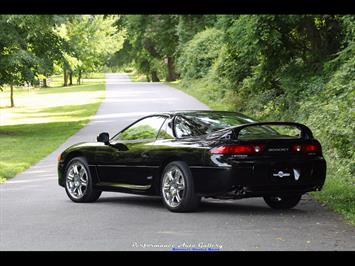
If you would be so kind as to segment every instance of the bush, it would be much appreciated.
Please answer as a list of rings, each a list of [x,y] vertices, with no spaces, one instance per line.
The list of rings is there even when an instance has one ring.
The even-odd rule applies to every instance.
[[[203,31],[195,35],[193,39],[186,44],[181,55],[178,60],[177,66],[182,78],[187,79],[197,79],[203,77],[208,73],[212,66],[215,60],[218,56],[220,50],[223,44],[223,32],[214,28],[210,28]]]

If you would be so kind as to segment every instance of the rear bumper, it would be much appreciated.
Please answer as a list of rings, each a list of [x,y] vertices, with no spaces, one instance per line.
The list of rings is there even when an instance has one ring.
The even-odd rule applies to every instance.
[[[326,173],[326,163],[322,156],[305,160],[276,159],[278,160],[254,160],[250,161],[236,160],[222,166],[217,166],[204,168],[192,167],[191,171],[193,175],[195,183],[195,189],[198,194],[206,196],[220,195],[234,190],[238,190],[242,193],[243,197],[259,196],[277,194],[289,194],[294,193],[303,194],[307,192],[321,190],[325,181]],[[290,175],[281,177],[275,175],[280,171]]]

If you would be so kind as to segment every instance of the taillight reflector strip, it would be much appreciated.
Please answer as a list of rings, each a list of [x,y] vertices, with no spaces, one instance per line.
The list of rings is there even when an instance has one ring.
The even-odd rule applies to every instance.
[[[265,146],[263,145],[223,145],[211,149],[209,152],[212,154],[257,154],[262,152],[263,151]]]

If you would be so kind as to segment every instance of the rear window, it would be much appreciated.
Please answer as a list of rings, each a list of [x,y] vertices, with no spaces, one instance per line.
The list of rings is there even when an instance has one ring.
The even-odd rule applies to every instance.
[[[289,139],[297,139],[301,137],[301,130],[293,126],[281,125],[270,125],[268,126],[253,126],[242,129],[239,133],[238,139],[271,139],[275,138],[280,139],[280,138]]]
[[[197,136],[210,134],[223,129],[249,123],[257,122],[241,114],[236,113],[222,112],[200,112],[198,113],[194,113],[190,115],[188,113],[176,117],[174,122],[175,124],[175,131],[178,138],[191,136]],[[246,129],[246,132],[251,132],[260,133],[260,131],[265,133],[270,130],[265,127],[259,128],[251,128]]]
[[[200,112],[191,114],[187,113],[176,117],[175,122],[175,130],[177,138],[186,137],[190,137],[210,134],[219,130],[228,129],[226,128],[257,122],[250,118],[239,113],[231,112]],[[241,130],[239,134],[239,139],[286,138],[300,138],[300,130],[291,126],[278,126],[271,125],[273,126],[252,126]]]

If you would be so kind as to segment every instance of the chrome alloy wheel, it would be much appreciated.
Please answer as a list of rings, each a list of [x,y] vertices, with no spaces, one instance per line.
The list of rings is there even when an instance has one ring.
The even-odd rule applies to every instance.
[[[162,184],[162,193],[165,201],[170,207],[174,208],[180,205],[181,202],[184,195],[185,187],[185,182],[183,174],[179,168],[177,167],[172,167],[167,171],[163,177]]]
[[[88,183],[88,174],[83,164],[79,162],[73,162],[75,163],[71,164],[67,172],[66,181],[66,186],[69,193],[73,198],[78,199],[82,198],[84,196],[87,189]]]

